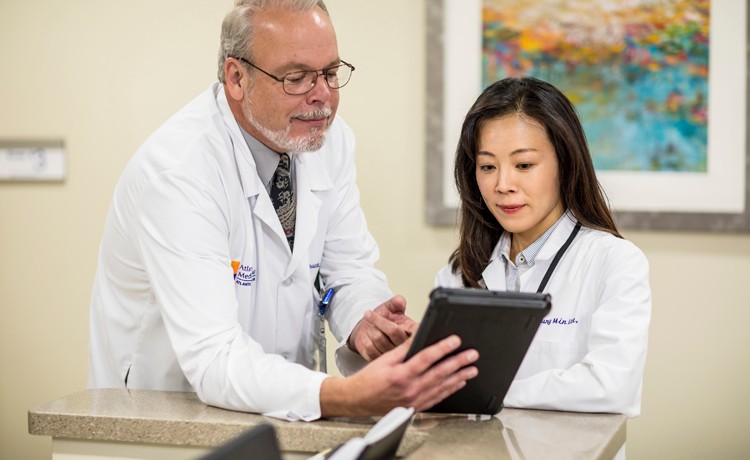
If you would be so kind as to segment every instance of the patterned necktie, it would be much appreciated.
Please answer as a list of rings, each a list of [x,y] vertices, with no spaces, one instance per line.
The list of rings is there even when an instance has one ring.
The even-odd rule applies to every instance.
[[[292,187],[290,169],[290,156],[284,152],[280,157],[278,165],[271,182],[270,197],[272,201],[287,239],[290,249],[293,250],[296,215],[296,198],[293,192]]]

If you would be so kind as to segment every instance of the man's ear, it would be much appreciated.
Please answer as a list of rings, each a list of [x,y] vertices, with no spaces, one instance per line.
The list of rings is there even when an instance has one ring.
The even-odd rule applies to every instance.
[[[247,74],[243,70],[239,61],[233,58],[227,58],[223,68],[227,93],[231,98],[237,101],[241,101],[244,97],[244,86],[248,84]]]

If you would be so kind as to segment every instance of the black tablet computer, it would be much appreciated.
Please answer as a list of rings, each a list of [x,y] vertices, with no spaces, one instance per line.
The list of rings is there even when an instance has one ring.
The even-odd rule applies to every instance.
[[[430,302],[405,360],[423,349],[452,334],[457,334],[462,339],[462,345],[455,353],[472,348],[478,350],[480,356],[475,364],[479,371],[478,376],[468,381],[466,386],[433,407],[427,412],[482,414],[496,414],[502,409],[504,398],[542,320],[551,310],[551,298],[549,294],[492,291],[472,288],[435,288],[430,295]]]

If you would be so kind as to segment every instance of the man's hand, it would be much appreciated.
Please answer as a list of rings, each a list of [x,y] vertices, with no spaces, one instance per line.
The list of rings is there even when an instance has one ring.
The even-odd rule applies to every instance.
[[[347,342],[350,349],[357,352],[363,357],[369,361],[373,360],[404,342],[417,330],[418,324],[405,315],[406,301],[402,296],[397,295],[377,307],[372,311],[366,312],[363,319],[359,321],[353,330]]]
[[[355,417],[382,415],[396,407],[412,407],[419,411],[428,409],[465,386],[467,380],[475,377],[478,373],[477,367],[470,365],[478,359],[478,352],[472,349],[464,351],[441,361],[445,357],[459,348],[461,341],[457,336],[453,335],[421,351],[405,362],[403,362],[412,340],[409,340],[370,363],[358,373],[346,378],[330,377],[323,381],[320,396],[321,412],[324,417],[340,416]]]

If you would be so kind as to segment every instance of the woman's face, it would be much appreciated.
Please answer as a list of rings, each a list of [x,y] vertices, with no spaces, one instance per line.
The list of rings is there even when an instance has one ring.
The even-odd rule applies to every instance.
[[[515,114],[486,121],[479,134],[478,151],[476,155],[476,180],[484,201],[503,228],[513,234],[513,245],[520,251],[536,240],[557,221],[564,211],[559,191],[558,163],[556,155],[543,126],[533,119]]]

